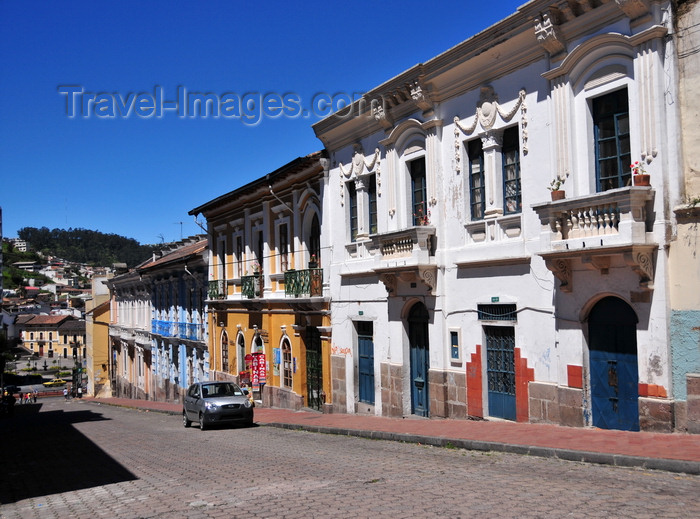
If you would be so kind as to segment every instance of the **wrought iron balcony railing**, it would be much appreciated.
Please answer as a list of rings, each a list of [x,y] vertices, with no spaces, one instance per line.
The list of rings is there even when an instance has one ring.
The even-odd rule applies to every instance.
[[[210,280],[208,288],[208,298],[211,300],[226,299],[226,284],[225,280]]]
[[[262,288],[263,278],[262,273],[260,273],[250,276],[241,276],[241,289],[242,297],[251,299],[254,298],[261,297],[262,292]]]
[[[287,270],[284,275],[285,289],[285,295],[288,297],[303,297],[301,296],[313,297],[322,296],[323,269],[319,268],[311,268],[313,269],[293,270]]]

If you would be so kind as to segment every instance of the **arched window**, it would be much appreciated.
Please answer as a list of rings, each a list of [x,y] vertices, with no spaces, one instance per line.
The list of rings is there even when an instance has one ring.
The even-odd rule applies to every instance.
[[[245,357],[245,338],[243,334],[239,332],[237,339],[237,349],[238,371],[239,373],[246,370]]]
[[[292,388],[292,376],[293,368],[292,363],[291,346],[288,340],[285,338],[282,344],[282,353],[283,375],[283,387]]]
[[[319,219],[317,214],[314,214],[312,219],[309,237],[308,248],[309,249],[310,261],[313,261],[312,257],[315,257],[315,260],[320,267],[321,263],[321,259],[320,257],[321,249],[320,240],[321,232]]]

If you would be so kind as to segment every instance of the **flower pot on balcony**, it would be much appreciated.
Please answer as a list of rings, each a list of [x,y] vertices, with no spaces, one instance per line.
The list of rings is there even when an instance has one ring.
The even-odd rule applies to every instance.
[[[633,176],[633,182],[635,186],[650,186],[650,175],[648,174],[638,174]]]
[[[563,190],[552,190],[551,193],[551,200],[554,201],[561,200],[565,198],[565,191]]]

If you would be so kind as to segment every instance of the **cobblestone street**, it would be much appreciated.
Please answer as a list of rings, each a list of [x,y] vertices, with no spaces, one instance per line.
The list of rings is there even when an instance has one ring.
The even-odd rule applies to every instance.
[[[185,429],[177,416],[57,399],[45,399],[40,405],[19,407],[14,418],[1,421],[3,464],[0,518],[87,518],[378,517],[698,517],[700,504],[700,477],[644,470],[619,468],[508,454],[485,453],[259,427],[208,430]]]

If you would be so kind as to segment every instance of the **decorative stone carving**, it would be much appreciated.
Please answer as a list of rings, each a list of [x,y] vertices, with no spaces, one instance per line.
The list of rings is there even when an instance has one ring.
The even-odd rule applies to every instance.
[[[393,274],[384,273],[379,276],[379,280],[384,284],[386,289],[389,294],[396,292],[397,281],[396,276]]]
[[[372,115],[377,122],[386,130],[392,129],[393,125],[393,120],[385,110],[383,105],[382,100],[372,100]]]
[[[423,87],[420,80],[416,80],[410,87],[410,93],[414,103],[424,112],[427,112],[433,109],[433,104],[427,91]]]
[[[495,138],[495,133],[489,132],[493,127],[496,120],[496,115],[500,116],[502,121],[507,122],[511,120],[519,109],[521,114],[520,124],[521,128],[522,150],[523,154],[527,154],[527,109],[525,101],[526,95],[526,89],[520,89],[517,101],[509,111],[503,110],[498,102],[498,97],[491,86],[487,85],[481,88],[481,93],[472,124],[468,126],[464,125],[456,115],[453,120],[455,124],[454,141],[455,171],[458,175],[461,171],[461,146],[460,131],[467,135],[471,135],[476,129],[478,123],[490,138]]]
[[[555,259],[549,260],[549,259],[545,262],[548,269],[553,273],[556,278],[560,280],[560,284],[559,289],[564,292],[572,292],[573,288],[572,279],[571,260],[565,259]]]
[[[625,262],[640,276],[640,287],[647,289],[653,288],[654,270],[654,263],[652,253],[647,250],[636,250],[636,249],[624,254]]]
[[[642,0],[615,0],[615,2],[620,9],[632,20],[643,16],[650,12],[646,2]]]
[[[361,181],[360,176],[376,173],[377,196],[381,196],[381,183],[380,158],[380,152],[379,148],[375,148],[374,155],[369,163],[366,162],[362,147],[359,143],[354,145],[354,153],[347,171],[344,168],[342,163],[337,163],[341,173],[340,184],[340,202],[342,207],[344,203],[345,182],[344,178],[350,178],[354,175],[357,181]]]
[[[420,266],[419,269],[419,275],[424,284],[428,287],[429,291],[433,294],[437,283],[436,274],[436,267],[432,266]]]
[[[565,42],[559,31],[557,21],[552,19],[554,13],[550,12],[544,12],[541,16],[534,19],[535,33],[538,42],[550,55],[554,56],[566,51]]]
[[[345,172],[342,162],[338,164],[340,171],[346,178],[350,178],[353,174],[357,177],[371,173],[375,166],[379,162],[380,152],[377,147],[370,163],[368,165],[365,159],[361,144],[358,143],[354,145],[354,152],[349,169]]]

